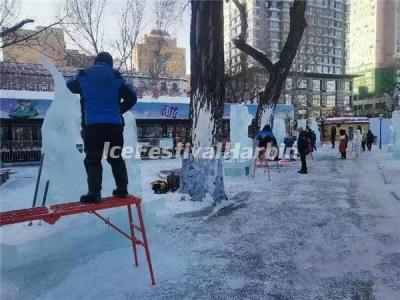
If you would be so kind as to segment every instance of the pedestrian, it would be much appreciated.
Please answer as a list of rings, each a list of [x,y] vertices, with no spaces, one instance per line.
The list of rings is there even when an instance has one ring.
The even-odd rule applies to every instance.
[[[289,149],[289,155],[292,151],[292,148],[294,144],[296,138],[293,136],[291,132],[290,131],[284,139],[284,146],[285,144],[284,150],[283,157],[285,157],[287,149]]]
[[[373,142],[374,142],[374,136],[371,130],[368,130],[368,132],[366,136],[366,142],[368,150],[369,151],[371,151]]]
[[[316,138],[317,140],[316,134],[314,130],[312,130],[311,133],[311,141],[310,139],[312,151],[317,151],[316,144]]]
[[[312,136],[312,131],[308,125],[307,125],[305,130],[307,135],[308,145],[309,150],[308,153],[309,153],[313,152],[312,143],[311,144]]]
[[[277,145],[277,141],[272,131],[271,126],[267,124],[267,125],[264,126],[263,130],[259,131],[257,135],[258,142],[258,146],[260,150],[259,155],[262,156],[265,154],[267,149],[271,150],[272,148],[273,147],[277,149],[278,149]],[[278,150],[274,160],[277,160],[279,156],[279,150]]]
[[[357,159],[359,157],[361,153],[362,141],[362,135],[360,129],[356,129],[352,142],[352,151],[354,154]]]
[[[348,141],[348,137],[345,130],[340,130],[340,137],[339,152],[341,153],[341,157],[342,159],[346,159],[347,157],[347,151]]]
[[[332,145],[332,149],[335,148],[336,134],[336,126],[333,125],[331,128],[330,138]]]
[[[299,127],[298,130],[299,133],[297,145],[298,149],[298,152],[300,156],[301,162],[301,170],[297,173],[303,174],[307,174],[308,172],[307,166],[306,157],[309,152],[309,148],[308,133],[304,131],[302,127]]]
[[[361,135],[361,146],[363,153],[366,149],[367,136],[365,132],[363,132],[362,128],[360,125],[356,128],[360,131]]]
[[[84,203],[96,203],[101,201],[102,177],[102,166],[101,162],[103,154],[105,143],[109,142],[107,157],[107,161],[111,166],[112,171],[116,186],[113,195],[117,197],[126,197],[128,194],[128,177],[125,163],[121,155],[123,144],[123,131],[124,123],[122,115],[134,106],[137,100],[136,93],[131,85],[126,82],[118,71],[113,68],[113,58],[108,52],[101,52],[96,57],[93,65],[81,71],[73,78],[67,82],[67,86],[72,93],[79,94],[81,98],[80,102],[81,106],[82,116],[81,122],[85,156],[84,163],[87,175],[88,193],[80,197],[80,201]]]

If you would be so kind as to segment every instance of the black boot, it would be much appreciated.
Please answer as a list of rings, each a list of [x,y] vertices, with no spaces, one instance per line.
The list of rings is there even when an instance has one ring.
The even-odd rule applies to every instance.
[[[128,196],[129,194],[127,188],[122,188],[116,187],[118,188],[114,189],[112,193],[114,197],[120,198],[124,198]]]
[[[80,202],[83,203],[99,203],[101,200],[101,195],[97,193],[92,193],[90,192],[85,195],[82,195],[80,199]]]

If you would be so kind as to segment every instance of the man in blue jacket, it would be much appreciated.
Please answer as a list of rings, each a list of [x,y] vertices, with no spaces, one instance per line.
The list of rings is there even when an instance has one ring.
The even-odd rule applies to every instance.
[[[102,52],[97,55],[93,66],[80,71],[76,76],[67,82],[67,86],[72,93],[79,94],[81,98],[82,128],[82,136],[84,143],[84,149],[86,156],[84,162],[87,175],[88,189],[88,194],[81,196],[80,201],[86,203],[95,203],[101,201],[102,171],[102,166],[101,161],[103,154],[105,142],[109,142],[107,157],[108,162],[111,166],[116,185],[113,195],[117,197],[126,197],[128,194],[128,178],[125,163],[121,155],[123,144],[123,129],[124,123],[122,115],[130,109],[137,101],[137,97],[133,87],[126,82],[118,71],[113,68],[113,58],[108,52]]]
[[[258,147],[262,149],[262,151],[260,151],[260,156],[264,155],[266,150],[269,148],[267,147],[273,147],[277,149],[278,150],[274,160],[278,160],[279,154],[279,150],[277,146],[277,141],[272,131],[271,126],[267,124],[267,125],[264,126],[263,130],[259,131],[257,135],[258,143]]]

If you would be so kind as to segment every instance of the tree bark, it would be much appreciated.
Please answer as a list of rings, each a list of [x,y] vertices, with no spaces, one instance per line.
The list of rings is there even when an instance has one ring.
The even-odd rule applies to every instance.
[[[223,1],[202,1],[192,0],[191,35],[190,39],[191,49],[191,83],[192,87],[190,107],[190,118],[192,123],[190,136],[192,147],[192,153],[190,158],[183,161],[181,191],[190,195],[193,200],[201,200],[208,195],[212,197],[215,205],[226,198],[224,190],[222,159],[218,158],[204,158],[203,154],[212,150],[220,140],[220,136],[224,106],[224,96],[225,92],[224,75],[223,18]]]
[[[33,23],[35,21],[32,19],[24,19],[13,26],[9,28],[6,28],[0,32],[0,38],[2,38],[10,34],[15,32],[21,28],[25,25],[29,23]]]
[[[307,0],[294,0],[292,7],[290,9],[290,27],[288,36],[284,46],[280,54],[279,60],[274,64],[267,56],[267,55],[247,44],[245,38],[246,38],[247,22],[246,6],[238,0],[232,0],[239,10],[242,25],[240,36],[232,41],[237,48],[250,56],[264,67],[269,72],[269,77],[264,90],[261,94],[256,116],[256,122],[257,130],[267,123],[272,123],[273,113],[280,96],[300,44],[304,31],[307,26],[305,16]]]

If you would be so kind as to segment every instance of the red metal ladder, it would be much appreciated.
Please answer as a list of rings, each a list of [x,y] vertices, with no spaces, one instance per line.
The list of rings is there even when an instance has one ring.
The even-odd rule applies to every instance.
[[[63,216],[73,215],[87,212],[92,214],[99,218],[112,228],[132,242],[135,265],[138,266],[137,244],[144,247],[147,262],[152,284],[155,285],[155,278],[152,266],[150,254],[141,208],[141,199],[134,196],[130,196],[125,198],[117,198],[113,197],[105,198],[100,202],[95,204],[85,204],[78,202],[74,202],[55,205],[48,207],[37,207],[28,209],[16,210],[4,212],[0,212],[0,226],[9,225],[24,222],[38,220],[42,220],[52,225],[56,223]],[[107,219],[100,215],[97,211],[106,209],[127,206],[129,224],[130,230],[130,234],[128,234]],[[139,221],[139,225],[134,224],[131,205],[135,205],[136,207]],[[139,231],[142,236],[142,240],[137,239],[135,235],[135,230]]]

